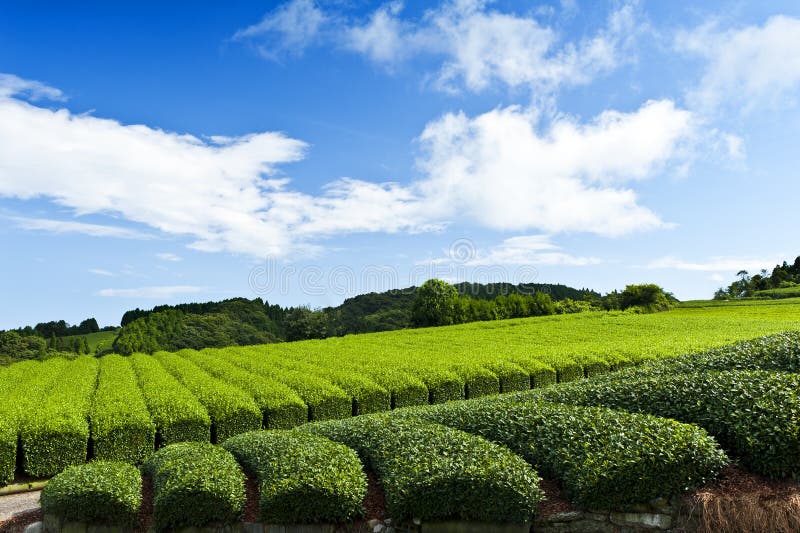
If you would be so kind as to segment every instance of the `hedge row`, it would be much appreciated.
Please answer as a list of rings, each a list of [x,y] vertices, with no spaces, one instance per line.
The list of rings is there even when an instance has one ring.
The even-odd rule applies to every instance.
[[[249,371],[284,383],[296,391],[309,407],[309,420],[320,420],[348,418],[352,416],[352,398],[340,388],[324,379],[294,371],[278,368],[266,359],[243,354],[240,349],[230,348],[212,352],[223,356],[231,363]]]
[[[481,365],[497,376],[501,393],[528,390],[534,386],[534,373],[525,369],[520,365],[508,362],[498,361],[485,363]],[[539,368],[536,372],[538,378],[538,372],[544,369]],[[555,377],[555,372],[550,369],[553,373]],[[542,363],[542,367],[547,366]]]
[[[100,359],[98,385],[94,395],[90,418],[90,425],[94,457],[101,460],[119,461],[137,464],[142,462],[155,448],[156,427],[150,416],[136,377],[129,360],[118,355],[110,355]]]
[[[635,379],[665,374],[683,373],[716,370],[775,370],[795,373],[800,372],[800,332],[788,332],[740,342],[699,353],[672,358],[650,361],[636,368],[626,369],[622,372],[604,377],[604,379]]]
[[[50,389],[67,363],[64,359],[57,358],[45,362],[31,361],[20,362],[6,368],[0,380],[0,447],[0,486],[13,480],[17,463],[17,446],[19,433],[27,413],[38,405],[43,397]]]
[[[663,374],[631,380],[592,380],[520,394],[516,398],[528,402],[532,396],[544,400],[576,405],[595,405],[670,418],[697,425],[705,429],[718,440],[723,447],[737,456],[754,471],[767,475],[781,477],[800,474],[800,376],[775,371],[724,371],[683,374]]]
[[[489,522],[526,522],[531,520],[543,495],[538,486],[539,479],[534,470],[519,456],[482,438],[436,424],[414,419],[405,419],[387,414],[361,416],[347,420],[308,424],[301,429],[344,444],[356,450],[379,478],[385,492],[387,515],[399,520],[414,518],[432,520],[453,518]]]
[[[500,382],[498,377],[492,372],[483,366],[476,363],[468,365],[460,365],[454,368],[453,372],[459,376],[464,382],[464,397],[469,399],[492,395],[496,395],[500,393]]]
[[[391,397],[391,408],[397,408],[428,404],[429,398],[429,392],[425,383],[412,373],[382,365],[373,364],[369,367],[349,367],[350,371],[362,373],[369,376],[383,387],[390,391]]]
[[[297,360],[288,360],[272,357],[268,359],[275,365],[293,371],[297,371],[304,374],[326,379],[346,392],[352,399],[352,416],[387,411],[391,409],[391,393],[385,388],[378,385],[370,378],[362,374],[335,368],[321,368],[316,365]]]
[[[207,409],[212,421],[212,442],[221,442],[234,435],[252,430],[260,429],[262,422],[262,414],[252,397],[240,389],[234,386],[215,378],[191,362],[174,353],[158,352],[153,356],[157,361],[190,391],[194,394],[203,406]]]
[[[367,490],[367,481],[357,454],[345,446],[315,435],[294,431],[260,431],[238,435],[226,441],[222,446],[232,453],[248,474],[256,477],[260,489],[259,512],[259,522],[273,524],[330,523],[340,523],[353,520],[364,514],[363,503]]]
[[[211,421],[207,411],[199,401],[152,357],[144,354],[135,354],[129,357],[133,368],[137,375],[139,384],[151,416],[156,425],[159,444],[163,445],[186,441],[211,441]]]
[[[153,526],[160,531],[176,530],[186,527],[200,527],[212,524],[232,524],[240,521],[246,499],[245,483],[246,479],[235,459],[228,451],[209,443],[186,442],[168,446],[153,454],[143,467],[144,474],[150,476],[153,482]]]
[[[89,436],[90,436],[88,418],[91,407],[91,402],[97,380],[99,362],[95,357],[82,356],[66,365],[46,394],[38,398],[38,405],[28,412],[21,429],[21,440],[24,457],[23,466],[26,473],[34,477],[50,477],[72,465],[82,464],[87,460]]]
[[[215,377],[237,387],[251,395],[263,414],[262,427],[272,429],[288,429],[304,423],[308,421],[308,408],[299,395],[285,384],[244,370],[226,361],[222,358],[208,353],[189,350],[185,350],[178,353]]]
[[[509,401],[496,398],[473,402],[463,402],[396,412],[397,416],[419,418],[478,435],[509,448],[520,455],[546,476],[559,480],[574,501],[591,508],[612,508],[679,493],[711,478],[727,463],[727,459],[714,440],[700,428],[664,419],[596,408],[585,408],[531,401]]]
[[[43,514],[56,517],[62,522],[78,522],[130,528],[135,526],[142,501],[142,481],[138,468],[126,463],[98,461],[78,466],[70,467],[50,480],[41,492],[41,505]]]

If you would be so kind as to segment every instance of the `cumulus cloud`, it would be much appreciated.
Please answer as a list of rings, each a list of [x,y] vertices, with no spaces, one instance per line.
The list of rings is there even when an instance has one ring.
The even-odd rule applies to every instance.
[[[38,218],[16,218],[19,227],[62,233],[73,232],[117,238],[147,238],[161,234],[187,237],[191,248],[211,252],[230,252],[259,257],[320,253],[323,238],[356,232],[418,232],[438,230],[460,218],[493,229],[557,232],[589,232],[612,236],[667,226],[655,213],[640,205],[628,183],[655,175],[681,157],[681,145],[692,137],[692,115],[668,101],[648,102],[632,113],[607,112],[586,123],[565,116],[542,126],[536,113],[519,107],[502,108],[471,118],[461,113],[447,115],[428,124],[419,139],[422,150],[418,162],[421,176],[406,183],[377,183],[351,178],[333,180],[316,194],[297,192],[278,168],[305,157],[307,144],[274,131],[231,137],[199,137],[41,107],[12,97],[0,97],[0,196],[27,200],[42,197],[79,215],[108,215],[158,231],[155,235],[122,227]]]
[[[347,27],[344,32],[344,45],[378,63],[390,65],[421,54],[442,59],[439,70],[435,77],[435,86],[452,92],[463,86],[472,91],[482,91],[495,81],[510,87],[526,86],[538,92],[550,92],[560,87],[586,83],[599,74],[615,68],[630,51],[630,44],[636,32],[635,9],[631,4],[625,4],[609,16],[606,27],[595,35],[573,42],[563,42],[556,29],[541,25],[534,17],[500,12],[489,8],[491,2],[484,0],[453,0],[426,12],[420,21],[412,21],[401,18],[402,3],[393,1],[379,8],[364,22]]]
[[[178,295],[195,294],[205,292],[208,288],[197,286],[150,286],[146,287],[118,289],[113,288],[103,289],[97,292],[98,295],[106,297],[137,298],[142,298],[163,300],[170,299]]]
[[[429,178],[419,184],[433,211],[451,217],[466,216],[489,228],[504,230],[538,229],[549,233],[584,231],[610,236],[663,227],[667,225],[654,213],[639,205],[634,191],[619,184],[650,176],[679,154],[681,143],[691,137],[693,127],[690,113],[665,100],[648,102],[633,113],[605,112],[587,125],[565,118],[555,120],[546,131],[540,133],[538,116],[529,110],[516,107],[500,108],[471,119],[462,113],[449,114],[427,126],[419,139],[426,154],[418,163]]]
[[[709,23],[689,31],[681,32],[676,39],[676,46],[678,50],[698,56],[706,61],[707,65],[698,86],[688,96],[696,106],[712,109],[726,105],[734,105],[749,111],[760,105],[780,107],[789,102],[796,104],[797,91],[800,86],[800,19],[779,15],[770,18],[761,26],[754,25],[736,29],[720,29],[715,23]]]
[[[328,18],[313,0],[291,0],[265,15],[260,22],[237,31],[233,36],[233,40],[247,43],[253,46],[263,58],[273,60],[280,60],[284,55],[295,56],[302,55],[305,49],[315,41]]]

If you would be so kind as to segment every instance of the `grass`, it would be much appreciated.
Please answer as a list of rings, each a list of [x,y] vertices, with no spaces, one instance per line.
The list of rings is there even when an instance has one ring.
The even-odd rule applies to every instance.
[[[118,335],[119,329],[111,331],[103,331],[95,333],[80,335],[76,335],[63,337],[64,341],[68,341],[77,338],[86,338],[89,345],[90,351],[93,354],[106,352],[111,350],[114,341]]]

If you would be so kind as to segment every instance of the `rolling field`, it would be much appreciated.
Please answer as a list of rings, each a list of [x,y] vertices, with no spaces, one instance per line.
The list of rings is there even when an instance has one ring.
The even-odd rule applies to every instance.
[[[189,440],[220,442],[233,435],[262,428],[289,428],[311,421],[340,419],[398,408],[494,395],[595,376],[647,361],[696,352],[737,341],[800,328],[800,302],[794,300],[741,305],[697,304],[658,314],[591,313],[478,323],[456,326],[361,335],[315,341],[132,356],[82,357],[72,362],[58,360],[13,364],[0,375],[0,390],[5,400],[0,407],[0,428],[5,436],[6,466],[1,479],[6,482],[13,477],[16,454],[22,452],[24,472],[44,478],[85,459],[90,449],[96,458],[139,462],[158,445]]]
[[[538,487],[540,475],[557,482],[574,503],[592,509],[615,509],[680,493],[712,479],[733,460],[762,475],[780,478],[800,475],[800,377],[800,301],[737,304],[695,303],[659,314],[591,313],[392,332],[284,344],[94,358],[21,362],[0,371],[0,483],[21,475],[55,478],[42,494],[44,510],[65,520],[128,524],[137,516],[143,480],[135,464],[154,482],[154,524],[164,530],[209,523],[236,523],[245,504],[244,473],[260,488],[259,517],[266,522],[297,523],[353,520],[362,515],[368,470],[382,483],[389,515],[400,520],[459,519],[495,522],[530,522],[545,494]]]
[[[62,338],[65,341],[69,341],[76,338],[86,338],[88,343],[89,347],[91,353],[99,353],[107,350],[111,350],[114,341],[118,333],[118,329],[114,331],[103,331],[82,335],[67,336]]]

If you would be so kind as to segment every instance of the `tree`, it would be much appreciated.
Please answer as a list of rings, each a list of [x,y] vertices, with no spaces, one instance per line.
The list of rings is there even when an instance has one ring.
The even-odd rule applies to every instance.
[[[666,310],[671,307],[669,300],[663,289],[659,286],[655,284],[642,284],[638,285],[627,285],[625,289],[620,296],[620,303],[623,310],[634,307],[638,307],[647,312],[653,312]]]
[[[412,321],[415,326],[420,327],[449,325],[454,323],[454,311],[456,301],[458,297],[458,292],[455,287],[440,279],[432,279],[425,282],[418,290],[412,308]]]

